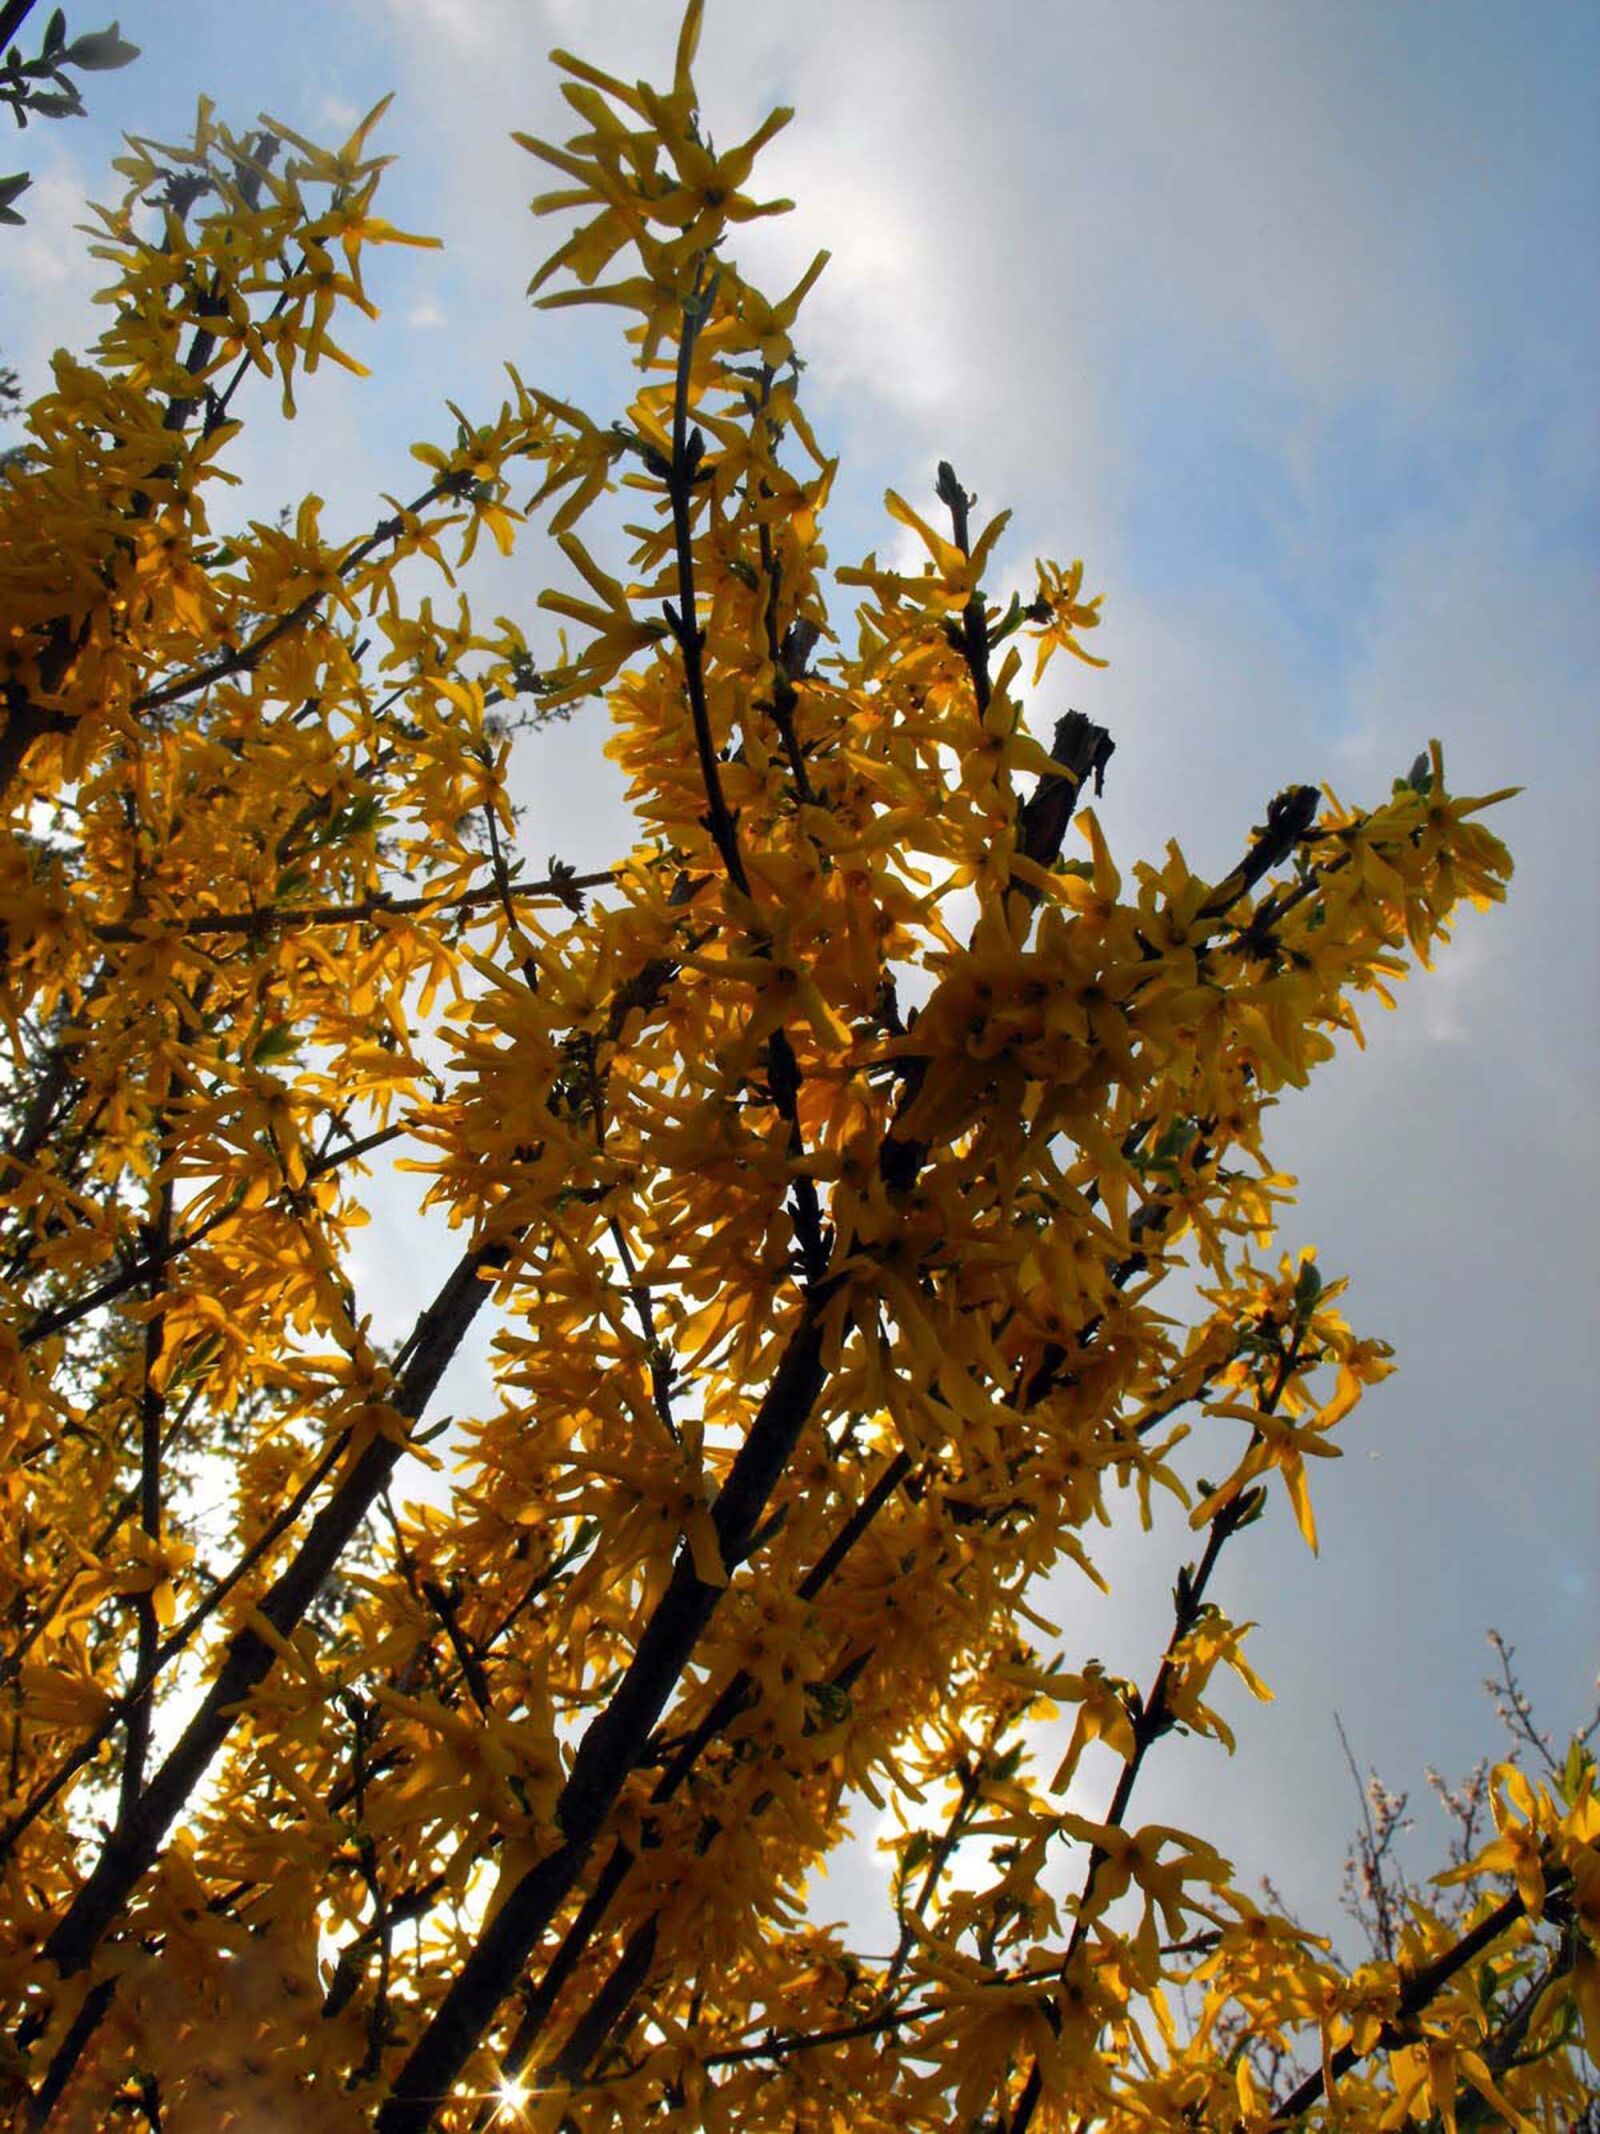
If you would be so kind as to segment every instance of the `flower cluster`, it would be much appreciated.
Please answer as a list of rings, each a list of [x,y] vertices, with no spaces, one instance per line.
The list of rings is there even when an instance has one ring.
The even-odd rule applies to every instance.
[[[1101,620],[1079,564],[1040,563],[1033,602],[986,595],[1004,529],[941,467],[946,532],[891,493],[925,567],[832,571],[860,596],[852,643],[829,617],[823,519],[836,472],[802,411],[795,322],[823,258],[778,302],[745,283],[726,246],[739,224],[782,207],[744,190],[784,111],[718,155],[697,114],[695,0],[664,91],[557,54],[582,130],[564,147],[525,141],[565,182],[534,205],[580,219],[533,281],[541,303],[618,306],[640,366],[633,404],[607,423],[512,377],[504,406],[417,450],[428,486],[338,542],[310,497],[290,522],[212,528],[210,495],[262,374],[290,414],[380,243],[369,120],[333,155],[280,129],[238,138],[203,108],[192,146],[135,143],[102,230],[111,325],[30,410],[27,452],[1,476],[0,1013],[8,1055],[0,1281],[0,1723],[5,1727],[0,1983],[13,2043],[0,2075],[21,2122],[216,2129],[268,2116],[319,2127],[1093,2127],[1449,2124],[1469,2092],[1517,2125],[1555,2127],[1576,2094],[1574,2025],[1595,2041],[1599,1880],[1592,1760],[1537,1794],[1512,1772],[1466,1916],[1419,1909],[1396,1961],[1346,1977],[1308,1933],[1251,1905],[1204,1836],[1141,1821],[1131,1799],[1146,1757],[1176,1728],[1234,1746],[1220,1684],[1268,1695],[1215,1591],[1221,1552],[1283,1493],[1314,1547],[1309,1478],[1389,1352],[1350,1330],[1313,1258],[1268,1251],[1291,1186],[1265,1151],[1270,1115],[1473,903],[1502,896],[1510,861],[1431,752],[1372,810],[1300,787],[1273,800],[1226,876],[1115,861],[1090,800],[1111,740],[1077,712],[1029,730],[1019,636],[1035,641],[1034,682]],[[638,840],[599,876],[523,868],[507,772],[543,716],[603,700]],[[1196,1533],[1149,1687],[1052,1646],[1043,1581],[1099,1580],[1097,1530],[1178,1499]],[[402,1343],[382,1343],[355,1243],[377,1161],[414,1172],[453,1262]],[[476,621],[468,596],[479,535],[510,553],[540,514],[582,587],[544,594],[561,649],[541,667],[520,623]],[[866,1812],[890,1833],[893,1946],[860,1952],[819,1922],[815,1871]],[[491,1385],[472,1414],[435,1414],[444,1373],[492,1309]],[[575,528],[620,478],[645,514],[626,560],[598,558]],[[1199,1270],[1190,1322],[1160,1309],[1164,1280]]]

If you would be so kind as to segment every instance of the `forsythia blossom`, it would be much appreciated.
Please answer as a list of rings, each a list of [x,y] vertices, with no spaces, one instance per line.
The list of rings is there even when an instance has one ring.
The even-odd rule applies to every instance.
[[[8,1053],[0,1184],[0,1650],[1,2102],[19,2127],[522,2127],[1267,2129],[1287,2099],[1328,2127],[1454,2123],[1469,2099],[1540,2130],[1577,2108],[1576,2028],[1600,2029],[1600,1872],[1592,1758],[1537,1787],[1508,1770],[1462,1895],[1412,1907],[1392,1959],[1347,1976],[1315,1936],[1253,1907],[1204,1836],[1142,1821],[1131,1800],[1147,1757],[1178,1728],[1234,1746],[1219,1684],[1268,1695],[1217,1596],[1224,1549],[1283,1493],[1313,1546],[1311,1479],[1390,1353],[1346,1324],[1313,1258],[1268,1251],[1291,1186],[1265,1150],[1271,1112],[1511,868],[1434,750],[1370,809],[1299,787],[1273,801],[1227,876],[1116,861],[1091,803],[1111,737],[1077,712],[1030,729],[1018,632],[1035,642],[1034,683],[1101,622],[1081,564],[1040,563],[1032,602],[988,600],[1004,528],[942,467],[932,508],[886,499],[926,563],[831,571],[860,606],[830,620],[825,511],[837,471],[801,407],[798,316],[823,257],[778,301],[743,280],[731,238],[782,205],[748,188],[784,110],[718,153],[697,108],[698,0],[661,89],[559,53],[575,136],[522,143],[561,180],[535,208],[577,220],[533,280],[541,304],[614,306],[639,364],[633,403],[600,419],[510,377],[499,411],[458,410],[360,538],[333,538],[317,497],[270,526],[229,506],[239,429],[290,413],[366,293],[369,249],[411,239],[376,216],[375,112],[333,153],[273,123],[236,135],[202,104],[191,143],[132,142],[96,231],[109,326],[87,357],[61,356],[0,484],[0,1034]],[[1098,1530],[1161,1492],[1193,1521],[1166,1650],[1133,1680],[1051,1646],[1044,1580],[1099,1579]],[[519,854],[511,772],[547,718],[595,700],[636,820],[634,847],[590,875]],[[393,1343],[363,1187],[380,1165],[415,1181],[444,1248],[436,1289]],[[832,1926],[816,1870],[868,1808],[890,1833],[892,1929],[859,1952]],[[474,550],[520,551],[542,524],[566,575],[518,620],[473,612]],[[634,500],[624,560],[575,529],[618,483]],[[1192,1324],[1161,1309],[1163,1279],[1199,1268]]]

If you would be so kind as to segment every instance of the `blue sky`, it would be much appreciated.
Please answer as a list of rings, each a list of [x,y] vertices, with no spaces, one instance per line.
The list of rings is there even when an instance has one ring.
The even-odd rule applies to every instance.
[[[1318,1475],[1323,1558],[1266,1531],[1240,1547],[1224,1603],[1261,1624],[1253,1650],[1279,1701],[1237,1712],[1241,1759],[1153,1762],[1145,1811],[1212,1830],[1327,1922],[1355,1805],[1332,1720],[1400,1786],[1500,1746],[1479,1686],[1491,1622],[1511,1636],[1550,1726],[1580,1718],[1600,1651],[1595,1276],[1597,953],[1597,425],[1600,9],[1550,0],[1442,6],[962,0],[712,0],[698,78],[714,138],[733,140],[778,100],[799,109],[761,168],[797,214],[753,229],[740,258],[777,290],[824,244],[834,256],[801,321],[812,422],[845,460],[829,525],[834,561],[893,546],[881,489],[928,498],[936,459],[948,456],[985,507],[1016,507],[999,569],[1023,579],[1031,553],[1084,558],[1105,599],[1105,676],[1073,676],[1069,700],[1111,726],[1119,744],[1103,815],[1125,861],[1179,836],[1196,864],[1222,871],[1278,786],[1326,776],[1347,798],[1376,797],[1435,733],[1463,790],[1526,785],[1498,822],[1520,863],[1507,910],[1465,917],[1453,952],[1282,1115],[1275,1153],[1303,1182],[1285,1242],[1315,1241],[1329,1270],[1351,1272],[1353,1321],[1396,1342],[1402,1371],[1364,1410],[1345,1462]],[[566,133],[545,51],[559,42],[627,75],[669,68],[677,7],[640,0],[264,0],[257,8],[122,0],[121,25],[146,56],[124,73],[90,79],[88,121],[32,128],[0,165],[34,169],[28,231],[4,233],[4,350],[36,387],[49,348],[93,331],[73,226],[85,194],[106,199],[119,129],[180,138],[203,91],[235,125],[263,110],[331,139],[392,87],[386,212],[448,246],[375,258],[369,279],[385,317],[351,338],[374,377],[326,376],[287,435],[268,416],[241,452],[249,509],[266,512],[313,485],[352,531],[407,479],[405,446],[448,428],[441,399],[497,403],[502,357],[610,420],[629,388],[602,314],[530,312],[521,292],[549,242],[525,207],[541,180],[508,132]],[[603,865],[623,833],[594,712],[534,743],[521,775],[530,850]],[[1072,1591],[1063,1636],[1143,1679],[1159,1646],[1172,1558],[1119,1542],[1116,1606],[1088,1613]],[[537,541],[474,588],[485,610],[529,618],[550,563]],[[398,1318],[422,1288],[421,1258],[371,1265]]]

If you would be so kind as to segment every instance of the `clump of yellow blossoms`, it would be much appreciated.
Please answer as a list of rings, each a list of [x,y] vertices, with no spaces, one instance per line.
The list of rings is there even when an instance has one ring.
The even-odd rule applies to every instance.
[[[371,119],[335,154],[288,134],[235,136],[203,106],[192,146],[133,143],[99,233],[110,325],[89,358],[62,357],[0,484],[4,1113],[0,1591],[0,2093],[16,2127],[302,2128],[1133,2129],[1568,2123],[1600,2024],[1600,1818],[1589,1760],[1537,1791],[1512,1770],[1466,1905],[1415,1910],[1396,1960],[1346,1977],[1308,1934],[1255,1908],[1204,1836],[1139,1822],[1135,1782],[1164,1733],[1232,1736],[1211,1702],[1222,1671],[1266,1695],[1216,1594],[1221,1552],[1281,1491],[1314,1543],[1308,1476],[1388,1352],[1351,1332],[1312,1261],[1268,1250],[1286,1188],[1262,1146],[1267,1112],[1446,931],[1457,904],[1499,899],[1510,862],[1431,752],[1371,810],[1296,788],[1272,800],[1225,878],[1114,862],[1091,806],[1111,739],[1076,711],[1032,735],[1020,691],[1100,623],[1079,565],[1040,564],[1035,598],[993,605],[983,589],[1001,531],[942,467],[934,515],[888,500],[927,551],[921,571],[835,570],[862,598],[849,636],[828,620],[822,517],[836,472],[798,403],[797,288],[775,302],[745,284],[729,251],[760,147],[789,114],[718,155],[697,119],[695,0],[667,89],[628,85],[559,53],[579,126],[538,209],[578,216],[535,288],[623,309],[643,380],[622,421],[599,421],[512,378],[505,406],[419,452],[427,482],[355,541],[330,541],[313,497],[286,523],[216,529],[231,443],[268,388],[288,414],[364,295],[365,248],[408,239],[375,216]],[[1095,1576],[1093,1533],[1127,1492],[1182,1497],[1197,1535],[1146,1690],[1036,1646],[1042,1576]],[[506,791],[519,726],[603,696],[639,839],[600,877],[525,872]],[[379,1345],[350,1251],[377,1162],[420,1170],[456,1258],[400,1347]],[[544,513],[584,589],[544,596],[576,645],[542,670],[519,627],[414,593]],[[893,1808],[894,1947],[858,1952],[807,1913],[806,1882],[863,1801]],[[495,1399],[441,1442],[440,1377],[491,1307]],[[639,503],[631,556],[608,570],[574,529],[620,479]],[[1068,1812],[1063,1792],[1096,1741],[1123,1773],[1097,1818]],[[1187,1328],[1157,1309],[1164,1276],[1198,1263],[1207,1309]],[[1054,1784],[1028,1753],[1049,1703],[1071,1723]],[[1173,1460],[1191,1434],[1211,1480],[1196,1493]],[[417,1499],[418,1462],[454,1463]]]

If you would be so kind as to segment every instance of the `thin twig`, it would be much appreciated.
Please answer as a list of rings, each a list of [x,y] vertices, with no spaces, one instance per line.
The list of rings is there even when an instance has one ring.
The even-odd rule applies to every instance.
[[[1121,1829],[1148,1752],[1174,1723],[1167,1697],[1179,1664],[1178,1651],[1200,1618],[1206,1591],[1223,1547],[1254,1513],[1250,1492],[1243,1492],[1219,1508],[1210,1523],[1206,1546],[1197,1568],[1183,1570],[1175,1586],[1173,1627],[1150,1689],[1132,1716],[1133,1752],[1124,1765],[1103,1822],[1107,1829]],[[1091,1845],[1067,1949],[1058,1966],[1058,1977],[1065,1983],[1089,1931],[1094,1885],[1109,1854],[1097,1843]],[[1262,1413],[1274,1412],[1298,1366],[1307,1324],[1298,1318],[1270,1385],[1260,1403]],[[1009,2124],[1009,2134],[1026,2134],[1044,2088],[1041,2063],[1035,2057]],[[1052,2005],[1046,2010],[1053,2027],[1060,2025],[1060,2015]]]
[[[265,905],[246,912],[202,913],[164,929],[148,921],[137,927],[121,922],[111,922],[93,927],[96,938],[105,943],[137,943],[180,936],[185,938],[218,934],[257,935],[277,926],[315,926],[352,924],[425,913],[432,917],[515,899],[563,900],[573,892],[610,886],[618,879],[618,869],[608,869],[581,875],[558,875],[532,882],[495,883],[453,896],[393,896],[381,893],[355,901],[317,905]]]

